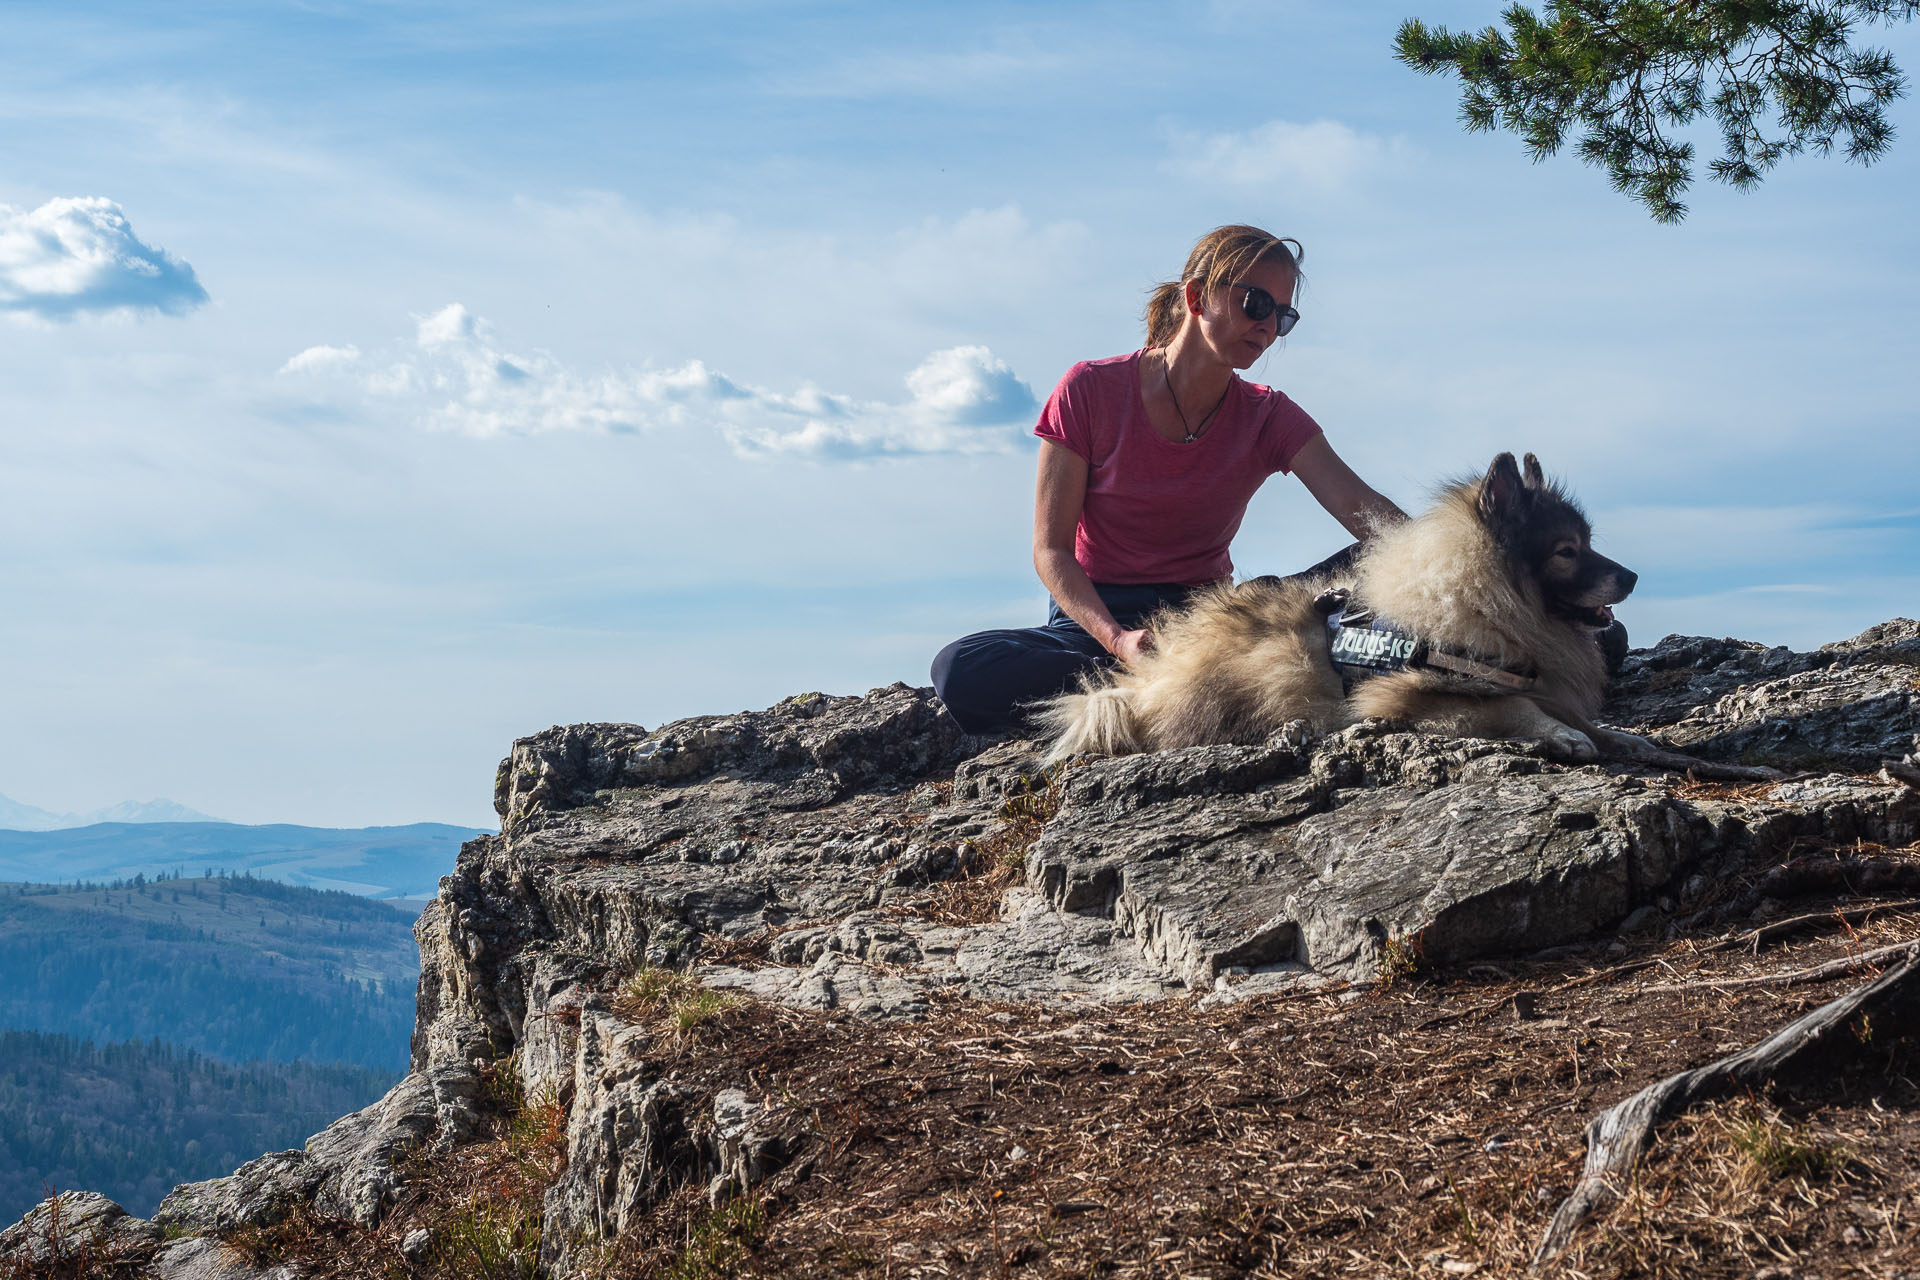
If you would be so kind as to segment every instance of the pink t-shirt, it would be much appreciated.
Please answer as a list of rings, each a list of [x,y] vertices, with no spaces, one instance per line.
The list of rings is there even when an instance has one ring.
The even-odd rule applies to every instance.
[[[1252,496],[1270,474],[1287,471],[1299,449],[1322,431],[1309,415],[1280,391],[1235,379],[1209,428],[1192,444],[1169,441],[1151,426],[1140,391],[1140,351],[1127,355],[1076,364],[1063,377],[1044,408],[1034,433],[1069,449],[1090,463],[1086,496],[1075,539],[1075,557],[1095,583],[1210,583],[1233,575],[1229,547]]]

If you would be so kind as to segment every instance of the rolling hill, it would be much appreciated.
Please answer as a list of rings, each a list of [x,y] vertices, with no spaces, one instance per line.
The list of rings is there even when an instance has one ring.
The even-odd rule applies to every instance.
[[[70,883],[77,880],[106,881],[226,870],[311,888],[337,890],[367,897],[426,899],[436,891],[439,878],[452,870],[461,843],[483,832],[476,829],[432,823],[350,829],[319,828],[280,824],[254,826],[213,822],[106,822],[83,827],[40,831],[0,830],[0,880]]]
[[[70,885],[0,884],[0,1027],[57,1033],[98,1041],[158,1039],[234,1063],[254,1059],[343,1063],[384,1070],[405,1068],[419,965],[410,910],[344,893],[318,891],[242,875],[153,880],[137,874],[131,881]]]

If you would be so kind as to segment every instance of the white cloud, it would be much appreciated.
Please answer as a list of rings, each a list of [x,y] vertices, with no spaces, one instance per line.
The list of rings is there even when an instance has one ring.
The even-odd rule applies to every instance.
[[[1022,444],[1038,406],[1030,388],[984,346],[961,346],[932,353],[906,377],[908,399],[900,404],[858,403],[842,398],[826,398],[824,414],[815,409],[817,390],[784,400],[783,407],[800,420],[790,425],[774,417],[764,424],[726,424],[722,429],[735,452],[745,456],[793,456],[841,460],[889,456],[1006,452]]]
[[[1006,421],[1031,412],[1033,405],[1032,391],[1015,376],[1010,366],[994,357],[985,346],[962,346],[934,353],[905,379],[913,400],[929,417],[945,420],[955,425],[987,425]]]
[[[189,264],[137,238],[119,204],[101,197],[61,197],[26,212],[0,204],[0,310],[57,322],[90,313],[155,311],[180,315],[207,302],[207,295]]]
[[[1293,185],[1323,196],[1344,191],[1409,155],[1409,148],[1401,139],[1365,134],[1339,121],[1323,119],[1303,124],[1277,119],[1243,132],[1206,133],[1169,130],[1169,167],[1188,176],[1212,179],[1243,186]]]
[[[419,319],[417,325],[417,341],[420,346],[429,350],[483,341],[487,335],[482,330],[482,321],[470,314],[464,306],[456,303],[447,306],[430,316]]]
[[[1007,452],[1022,446],[1038,405],[1030,388],[984,346],[959,346],[934,352],[906,376],[906,398],[897,402],[861,400],[805,384],[788,393],[743,384],[695,359],[667,369],[611,370],[593,374],[578,373],[546,353],[516,354],[500,348],[486,320],[455,302],[417,320],[413,348],[368,374],[355,371],[361,357],[357,347],[312,346],[289,359],[280,371],[345,378],[368,399],[410,407],[419,425],[476,437],[526,436],[565,431],[629,432],[686,427],[715,429],[740,457],[849,460],[894,456]]]
[[[289,359],[277,372],[284,374],[311,373],[335,368],[356,362],[360,355],[359,349],[351,344],[342,347],[318,345],[305,349]]]

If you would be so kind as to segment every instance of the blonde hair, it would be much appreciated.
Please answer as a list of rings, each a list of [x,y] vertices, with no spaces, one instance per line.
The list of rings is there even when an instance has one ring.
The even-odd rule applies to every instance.
[[[1260,262],[1282,263],[1292,271],[1297,288],[1305,250],[1296,239],[1275,236],[1257,227],[1237,224],[1219,227],[1206,234],[1193,246],[1180,279],[1157,285],[1145,309],[1148,347],[1166,347],[1178,333],[1186,318],[1185,284],[1197,280],[1205,293],[1234,282],[1251,267]]]

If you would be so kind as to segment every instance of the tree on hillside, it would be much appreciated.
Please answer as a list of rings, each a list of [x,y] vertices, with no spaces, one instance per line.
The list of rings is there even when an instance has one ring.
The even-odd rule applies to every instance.
[[[1708,166],[1715,177],[1740,189],[1750,189],[1784,156],[1841,149],[1849,160],[1870,163],[1884,153],[1895,136],[1885,106],[1904,94],[1904,77],[1887,51],[1852,44],[1858,25],[1904,21],[1920,15],[1920,0],[1549,0],[1543,17],[1517,3],[1501,15],[1506,28],[1457,33],[1410,19],[1398,31],[1395,51],[1402,62],[1423,73],[1455,72],[1462,82],[1461,121],[1472,131],[1510,130],[1520,135],[1535,162],[1557,153],[1573,130],[1582,159],[1606,170],[1615,189],[1639,199],[1659,222],[1678,222],[1687,210],[1679,198],[1692,182],[1694,147],[1676,135],[1705,115],[1720,129],[1725,151]]]

